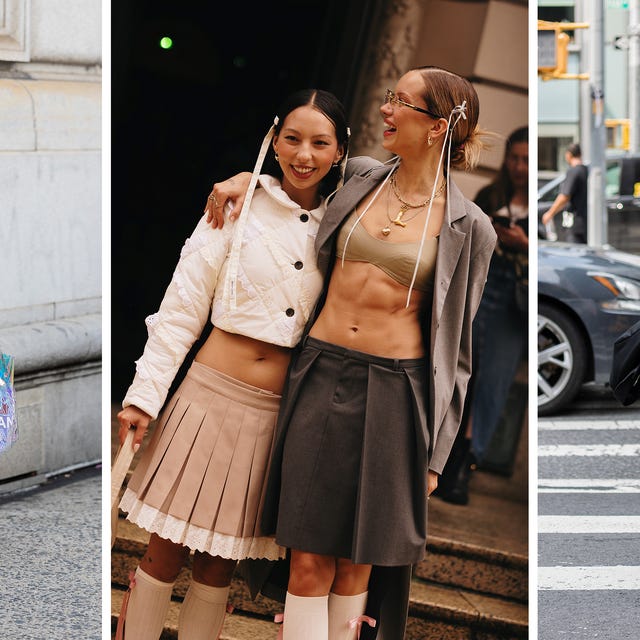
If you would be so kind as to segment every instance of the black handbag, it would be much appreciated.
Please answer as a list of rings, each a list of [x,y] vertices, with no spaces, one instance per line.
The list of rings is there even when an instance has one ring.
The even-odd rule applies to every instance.
[[[613,348],[613,356],[609,382],[615,398],[624,406],[628,406],[640,398],[640,320],[632,326],[615,340]]]

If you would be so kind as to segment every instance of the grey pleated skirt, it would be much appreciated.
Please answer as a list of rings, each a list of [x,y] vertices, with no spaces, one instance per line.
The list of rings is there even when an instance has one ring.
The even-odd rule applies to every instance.
[[[429,443],[426,359],[389,359],[351,350],[308,337],[290,372],[288,391],[283,402],[278,430],[279,448],[272,465],[282,464],[270,480],[270,489],[279,484],[276,539],[280,545],[304,551],[350,559],[354,562],[386,566],[414,564],[424,558],[427,524],[427,479]]]
[[[285,556],[285,549],[276,544],[272,536],[263,535],[260,529],[260,520],[264,499],[266,477],[274,440],[276,419],[281,397],[236,380],[198,362],[193,362],[184,380],[160,415],[152,437],[130,479],[120,504],[128,519],[143,528],[164,538],[210,554],[232,559],[255,558],[279,559]]]

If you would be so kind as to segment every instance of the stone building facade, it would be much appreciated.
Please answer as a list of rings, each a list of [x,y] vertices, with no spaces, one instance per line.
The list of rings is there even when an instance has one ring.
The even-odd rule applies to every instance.
[[[482,154],[479,167],[472,173],[453,172],[453,176],[467,197],[473,198],[479,189],[491,180],[502,163],[505,138],[515,129],[528,123],[528,3],[523,1],[486,0],[476,1],[454,0],[394,0],[384,3],[375,27],[369,35],[367,66],[360,74],[356,95],[360,97],[351,121],[361,123],[352,144],[353,153],[380,157],[379,130],[379,112],[380,98],[408,68],[426,65],[441,66],[467,78],[473,83],[480,100],[480,127],[497,135],[490,138],[490,147]]]
[[[8,451],[0,455],[0,494],[41,482],[49,475],[101,461],[101,173],[102,169],[101,88],[101,0],[6,0],[0,3],[0,236],[2,240],[2,293],[0,297],[0,349],[15,356],[19,441]]]

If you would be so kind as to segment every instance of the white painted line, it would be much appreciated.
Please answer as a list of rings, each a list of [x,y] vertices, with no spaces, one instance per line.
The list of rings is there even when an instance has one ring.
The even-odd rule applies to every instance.
[[[585,420],[575,421],[567,420],[569,421],[538,421],[538,431],[592,430],[640,430],[640,420],[610,420],[604,421],[600,420],[586,421]]]
[[[590,533],[609,533],[614,534],[625,533],[640,533],[640,516],[566,516],[548,515],[546,516],[538,516],[538,533],[544,534],[549,533],[577,534]]]
[[[640,479],[597,479],[586,478],[582,479],[538,479],[538,493],[640,493]]]
[[[640,590],[640,566],[596,566],[592,567],[538,567],[538,590]]]
[[[606,457],[613,456],[636,456],[640,455],[640,444],[615,444],[605,445],[601,444],[583,445],[577,445],[560,444],[556,445],[538,445],[538,457],[569,456],[587,456],[591,457],[598,456]]]

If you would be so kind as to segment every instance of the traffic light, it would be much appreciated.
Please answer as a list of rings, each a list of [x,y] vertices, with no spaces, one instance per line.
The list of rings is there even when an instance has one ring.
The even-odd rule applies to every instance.
[[[571,74],[567,73],[570,37],[565,31],[581,28],[589,28],[589,23],[581,23],[551,22],[538,20],[538,73],[543,80],[556,79],[589,79],[589,74]]]
[[[606,119],[605,122],[607,141],[607,148],[614,149],[620,149],[626,151],[630,150],[630,133],[631,119]]]

